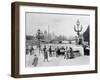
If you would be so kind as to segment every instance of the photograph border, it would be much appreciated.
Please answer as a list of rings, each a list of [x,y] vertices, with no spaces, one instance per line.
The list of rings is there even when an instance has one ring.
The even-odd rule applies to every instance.
[[[11,5],[11,76],[16,78],[35,77],[48,76],[52,76],[65,75],[80,74],[92,73],[96,73],[98,72],[97,65],[98,60],[97,58],[98,54],[97,56],[98,47],[97,46],[98,42],[97,41],[98,39],[97,35],[98,37],[97,30],[98,30],[97,23],[98,25],[97,19],[97,15],[98,11],[96,6],[89,6],[73,5],[57,4],[40,3],[39,3],[23,2],[13,2]],[[95,10],[95,70],[83,71],[66,72],[57,72],[51,73],[35,74],[25,74],[21,75],[19,74],[20,70],[20,66],[19,61],[20,63],[19,49],[20,51],[19,47],[20,43],[19,45],[20,41],[19,37],[20,33],[20,28],[19,26],[20,22],[19,18],[20,14],[19,12],[20,6],[35,6],[44,7],[48,7],[63,8],[68,8],[79,9],[94,10]]]

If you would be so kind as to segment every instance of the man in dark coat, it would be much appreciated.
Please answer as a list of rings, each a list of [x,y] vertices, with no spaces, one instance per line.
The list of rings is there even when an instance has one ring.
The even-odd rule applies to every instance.
[[[52,50],[50,45],[49,50],[49,56],[52,57]]]
[[[60,49],[57,45],[56,52],[56,56],[57,58],[60,53]]]
[[[46,58],[47,62],[48,62],[48,54],[46,46],[45,45],[43,49],[44,55],[44,63]]]

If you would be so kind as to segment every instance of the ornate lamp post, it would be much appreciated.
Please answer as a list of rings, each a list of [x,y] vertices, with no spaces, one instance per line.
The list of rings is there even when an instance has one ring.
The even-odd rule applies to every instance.
[[[39,28],[37,31],[36,38],[38,39],[39,43],[38,45],[39,49],[39,55],[40,53],[40,49],[41,45],[40,47],[41,38],[42,40],[44,38],[43,34],[40,30]]]
[[[80,43],[80,32],[81,32],[83,28],[81,24],[80,26],[80,23],[79,18],[76,23],[76,27],[74,24],[74,31],[77,33],[79,41]],[[78,42],[78,44],[79,44],[79,43]]]

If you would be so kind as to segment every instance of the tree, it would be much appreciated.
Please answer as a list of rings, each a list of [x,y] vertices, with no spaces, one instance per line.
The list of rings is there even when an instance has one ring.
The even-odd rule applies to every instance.
[[[33,40],[34,36],[28,35],[26,35],[26,40]]]
[[[83,33],[84,41],[88,42],[89,46],[90,44],[90,30],[89,26],[90,28],[89,24],[87,30]]]

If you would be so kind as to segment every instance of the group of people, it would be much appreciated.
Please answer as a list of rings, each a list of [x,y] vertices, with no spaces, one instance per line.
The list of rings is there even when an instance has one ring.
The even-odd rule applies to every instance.
[[[64,48],[63,45],[60,49],[58,45],[55,49],[54,48],[53,50],[51,45],[48,49],[46,48],[48,47],[44,46],[43,51],[44,57],[44,61],[47,60],[48,62],[48,56],[51,57],[54,55],[54,52],[57,58],[59,55],[63,55],[64,57],[64,59],[71,59],[75,57],[73,51],[72,47],[67,48],[69,47]]]
[[[59,55],[63,55],[64,57],[64,59],[71,59],[75,57],[73,51],[72,47],[67,48],[69,47],[64,48],[63,45],[60,49],[58,45],[54,50],[52,46],[46,47],[45,45],[42,50],[42,53],[44,57],[44,61],[43,59],[44,63],[45,61],[49,62],[49,58],[48,60],[49,57],[53,57],[55,52],[55,56],[58,57]],[[38,62],[38,58],[36,54],[35,53],[32,65],[37,66]]]

